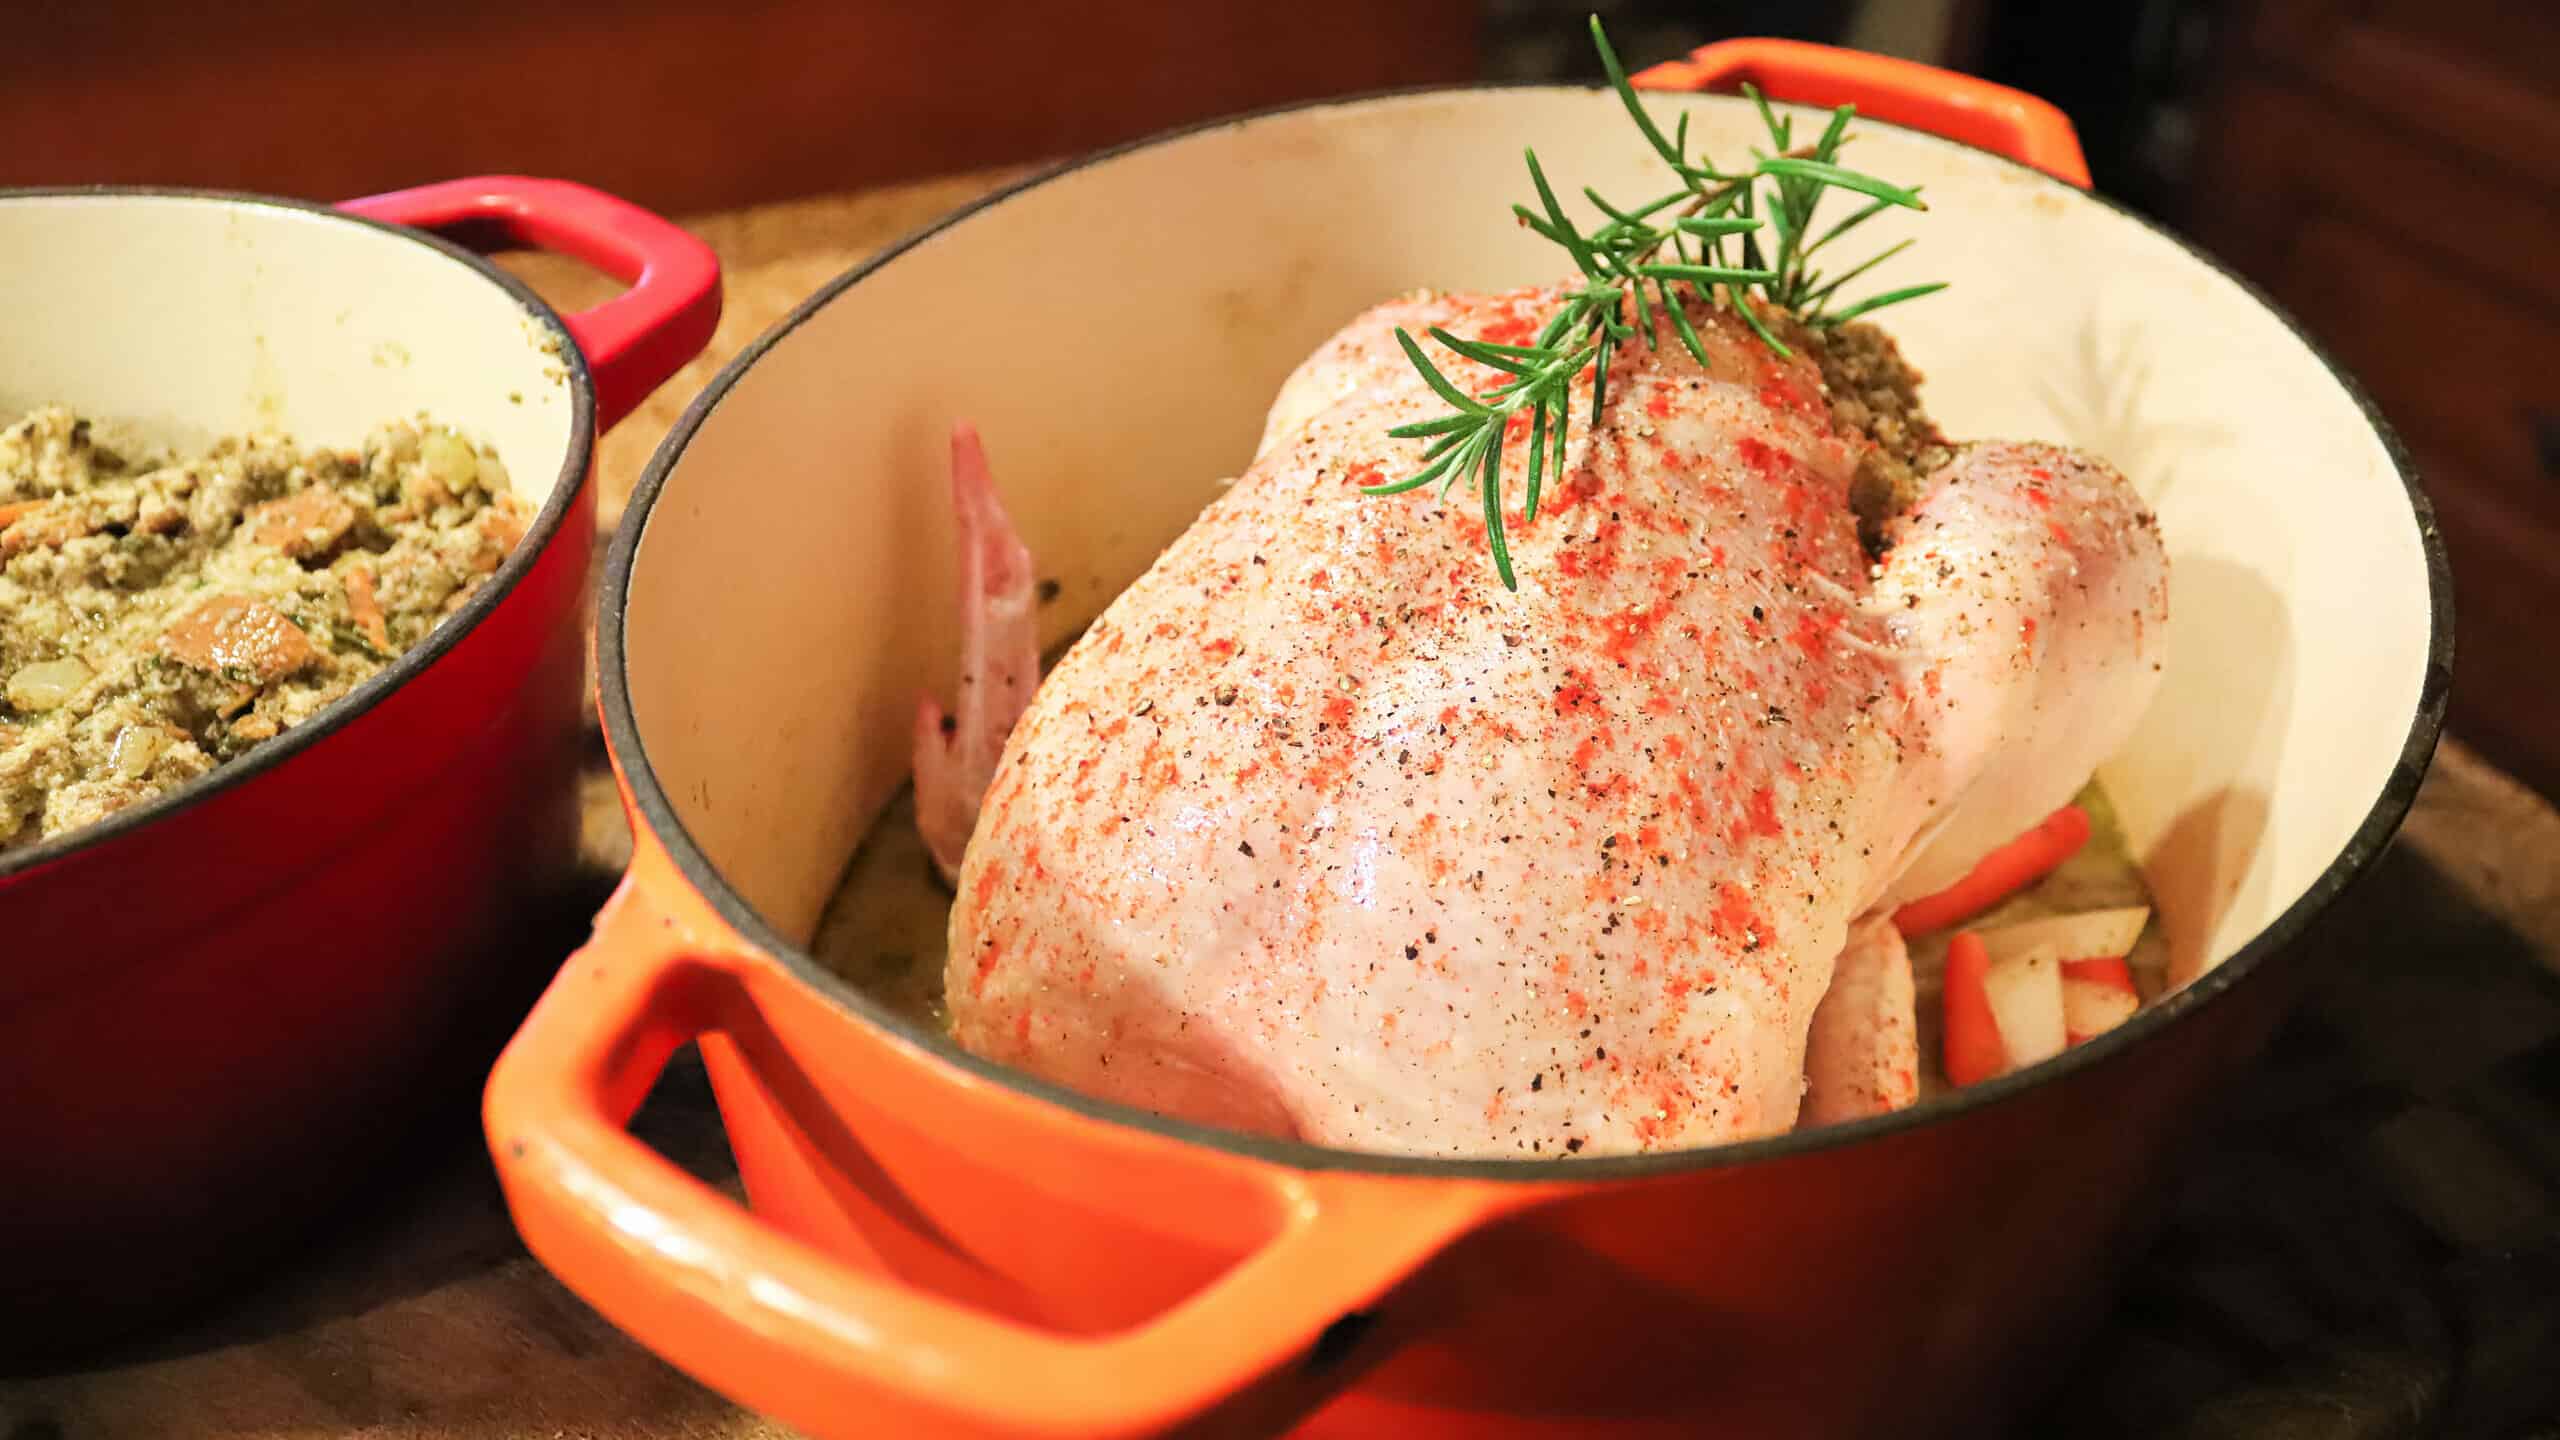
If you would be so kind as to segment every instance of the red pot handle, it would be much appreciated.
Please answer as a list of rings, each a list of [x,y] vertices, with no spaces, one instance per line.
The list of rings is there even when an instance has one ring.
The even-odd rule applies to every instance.
[[[595,379],[598,431],[611,428],[710,342],[722,309],[719,261],[708,245],[667,220],[609,194],[569,181],[511,176],[460,179],[350,200],[339,209],[379,221],[435,231],[461,231],[454,238],[484,248],[485,229],[494,225],[502,241],[552,250],[586,262],[632,286],[622,296],[564,318]]]
[[[2072,123],[2056,105],[2027,92],[1914,61],[1799,41],[1747,38],[1717,42],[1635,74],[1631,83],[1640,88],[1671,91],[1737,90],[1746,81],[1773,98],[1825,107],[1854,103],[1861,114],[1937,134],[2023,162],[2084,190],[2091,187],[2090,175]]]
[[[1381,1177],[1296,1171],[1186,1146],[1186,1152],[1257,1178],[1280,1222],[1268,1240],[1198,1292],[1135,1328],[1097,1336],[1044,1331],[956,1302],[808,1245],[686,1174],[628,1133],[626,1122],[673,1051],[751,1004],[829,1003],[792,979],[748,993],[754,970],[774,963],[679,922],[657,896],[688,893],[660,849],[644,840],[629,877],[599,917],[597,939],[569,960],[494,1068],[485,1103],[490,1145],[519,1230],[536,1256],[607,1318],[716,1389],[814,1435],[1120,1436],[1157,1433],[1236,1398],[1305,1356],[1329,1323],[1370,1305],[1431,1256],[1499,1210],[1527,1202],[1526,1188],[1444,1183],[1421,1189]],[[1081,1131],[1073,1171],[1103,1193],[1136,1150],[1181,1143],[1110,1123],[1071,1116],[1062,1125]],[[1294,1376],[1285,1412],[1303,1412],[1333,1386]]]

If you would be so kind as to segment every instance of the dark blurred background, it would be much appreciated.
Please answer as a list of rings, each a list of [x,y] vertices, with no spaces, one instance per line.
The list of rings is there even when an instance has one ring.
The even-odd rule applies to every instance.
[[[1596,7],[1631,64],[1661,60],[1721,36],[1770,34],[1853,45],[1970,71],[2045,95],[2078,124],[2099,190],[2188,233],[2290,307],[2370,387],[2422,465],[2455,560],[2461,617],[2455,730],[2547,794],[2560,794],[2560,699],[2538,623],[2560,612],[2560,363],[2560,154],[2560,4],[2549,0],[1292,0],[982,0],[925,5],[896,0],[567,0],[398,6],[326,0],[94,0],[10,7],[0,69],[0,184],[157,181],[337,197],[464,173],[510,170],[573,176],[680,215],[1073,153],[1188,120],[1315,96],[1402,85],[1598,78],[1579,19]]]

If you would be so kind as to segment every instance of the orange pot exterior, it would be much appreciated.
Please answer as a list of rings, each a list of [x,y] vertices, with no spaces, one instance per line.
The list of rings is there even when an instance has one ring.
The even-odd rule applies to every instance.
[[[455,1053],[491,998],[520,988],[503,964],[525,958],[525,915],[558,906],[576,849],[583,684],[581,617],[595,548],[592,470],[582,438],[553,520],[526,537],[531,561],[495,605],[377,702],[351,716],[323,715],[303,746],[256,773],[216,782],[148,823],[95,838],[0,879],[0,1147],[10,1171],[0,1190],[0,1367],[47,1362],[114,1329],[153,1320],[248,1262],[367,1170],[420,1113],[464,1107],[485,1053]],[[374,220],[439,228],[495,222],[519,240],[571,251],[636,284],[623,298],[562,321],[596,383],[592,430],[610,425],[707,342],[720,309],[717,262],[696,239],[618,200],[562,182],[495,177],[379,196],[344,207]]]
[[[2284,1009],[2312,947],[2280,951],[2200,1003],[2192,991],[2147,1044],[1984,1085],[1969,1106],[1923,1125],[1884,1120],[1726,1151],[1539,1165],[1434,1163],[1278,1146],[1129,1118],[902,1038],[811,963],[755,944],[709,898],[715,877],[650,818],[674,812],[617,751],[638,848],[626,882],[491,1074],[485,1122],[512,1211],[533,1253],[610,1319],[716,1389],[816,1436],[1417,1435],[1484,1437],[1921,1435],[1994,1430],[2040,1390],[2139,1241],[2165,1154]],[[1712,47],[1640,78],[1651,86],[1758,82],[1771,92],[1942,130],[2086,184],[2067,120],[2031,97],[1906,63],[1759,40]],[[687,1178],[623,1129],[666,1058],[696,1040],[716,1091],[749,1204]],[[607,732],[627,744],[631,721],[608,685]]]
[[[630,877],[492,1074],[485,1118],[512,1212],[535,1255],[616,1323],[714,1387],[815,1436],[1079,1436],[1252,1434],[1513,1436],[1918,1435],[1997,1427],[2081,1337],[2112,1266],[2136,1254],[2163,1154],[2202,1106],[2205,1088],[2258,1046],[2293,988],[2268,968],[2149,1048],[2035,1087],[1959,1121],[1770,1161],[1627,1180],[1494,1181],[1267,1164],[1096,1118],[957,1071],[855,1015],[728,929],[645,830]],[[673,1050],[699,1040],[754,1210],[684,1175],[621,1129]]]
[[[862,1023],[733,934],[685,883],[646,827],[629,877],[600,918],[597,942],[571,959],[494,1071],[486,1100],[489,1135],[514,1215],[531,1248],[610,1317],[724,1389],[815,1433],[1043,1435],[1157,1434],[1184,1423],[1283,1420],[1323,1398],[1338,1380],[1283,1373],[1337,1319],[1369,1306],[1455,1237],[1536,1198],[1531,1186],[1437,1186],[1277,1168],[1059,1110],[1001,1086],[969,1081]],[[621,1129],[674,1049],[700,1039],[755,1208],[753,1213],[673,1168]],[[1101,1172],[1144,1207],[1112,1214],[1076,1197]]]

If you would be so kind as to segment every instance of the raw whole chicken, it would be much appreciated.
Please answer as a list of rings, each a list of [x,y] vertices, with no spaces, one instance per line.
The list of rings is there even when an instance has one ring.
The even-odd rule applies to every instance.
[[[2167,566],[2154,523],[2124,479],[2096,459],[2045,445],[1965,446],[1884,527],[1871,557],[1848,495],[1868,438],[1837,427],[1814,363],[1776,355],[1721,309],[1693,311],[1712,363],[1702,368],[1677,339],[1621,347],[1596,428],[1584,377],[1566,473],[1530,520],[1519,509],[1525,435],[1511,449],[1513,592],[1489,565],[1476,495],[1368,497],[1361,488],[1412,471],[1421,443],[1386,438],[1389,427],[1443,412],[1395,345],[1394,328],[1516,338],[1554,307],[1554,290],[1501,295],[1408,297],[1366,313],[1309,357],[1277,396],[1256,461],[1087,631],[1030,697],[992,766],[971,763],[1036,678],[1023,566],[970,436],[955,445],[973,671],[954,722],[919,721],[919,798],[936,852],[956,875],[946,990],[956,1038],[971,1050],[1082,1091],[1192,1120],[1348,1148],[1464,1156],[1591,1155],[1729,1142],[1910,1104],[1918,1091],[1911,970],[1887,916],[2062,804],[2127,736],[2155,687],[2166,620]],[[1450,377],[1479,388],[1493,373],[1452,359]]]

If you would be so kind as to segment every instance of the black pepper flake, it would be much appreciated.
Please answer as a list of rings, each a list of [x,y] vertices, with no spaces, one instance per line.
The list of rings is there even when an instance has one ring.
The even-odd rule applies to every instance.
[[[1595,1059],[1602,1061],[1607,1060],[1607,1054],[1605,1046],[1595,1047]]]
[[[1613,850],[1617,845],[1618,837],[1613,834],[1604,838],[1600,847],[1604,850]]]
[[[1248,841],[1239,841],[1238,851],[1247,858],[1255,858],[1255,851]]]
[[[1585,1142],[1581,1137],[1572,1137],[1565,1142],[1565,1149],[1570,1153],[1579,1153],[1584,1146]]]
[[[1543,1072],[1533,1076],[1530,1088],[1533,1093],[1541,1091],[1543,1087]]]
[[[1063,587],[1061,581],[1055,578],[1046,578],[1039,581],[1036,587],[1036,595],[1039,604],[1046,605],[1055,601],[1061,595]]]
[[[1437,934],[1436,929],[1430,929],[1425,932],[1424,939],[1425,943],[1437,943]]]
[[[1418,958],[1420,952],[1419,945],[1409,943],[1403,947],[1405,959],[1413,960]]]

